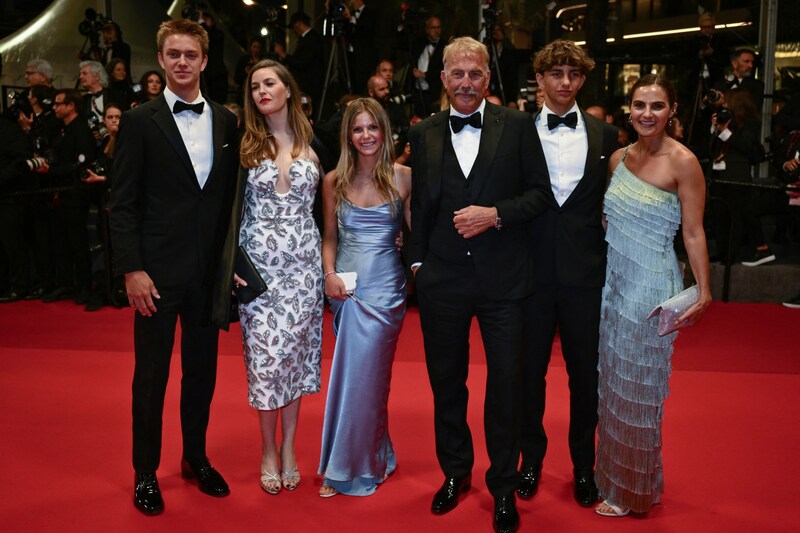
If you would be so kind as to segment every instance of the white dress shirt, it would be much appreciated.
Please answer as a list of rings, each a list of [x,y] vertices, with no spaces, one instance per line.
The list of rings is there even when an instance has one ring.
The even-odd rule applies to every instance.
[[[173,115],[175,121],[193,166],[200,188],[204,187],[211,169],[213,161],[213,144],[212,109],[201,93],[194,102],[185,102],[191,104],[205,102],[203,111],[200,115],[188,110]],[[171,111],[179,99],[169,88],[165,88],[164,96]]]
[[[588,141],[585,122],[576,103],[568,112],[576,112],[578,120],[575,130],[563,124],[550,131],[548,125],[547,115],[554,114],[545,104],[536,121],[536,125],[547,164],[553,194],[559,206],[563,205],[577,186],[584,174],[588,148]]]
[[[450,128],[452,144],[460,166],[465,177],[468,177],[471,170],[477,157],[480,143],[481,129],[467,125],[458,133],[454,133],[448,121],[448,125]],[[485,100],[483,100],[476,111],[481,113],[482,125],[485,121]],[[463,115],[451,107],[450,112],[451,116],[465,117],[470,115]]]

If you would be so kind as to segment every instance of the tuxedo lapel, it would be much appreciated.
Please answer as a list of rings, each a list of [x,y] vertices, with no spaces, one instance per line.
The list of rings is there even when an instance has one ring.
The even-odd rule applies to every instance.
[[[209,106],[212,110],[212,134],[213,152],[212,165],[206,185],[211,182],[215,175],[215,171],[218,169],[222,159],[221,154],[223,148],[225,137],[225,120],[222,112],[215,103],[213,106],[209,100]]]
[[[552,188],[549,184],[551,184],[551,179],[549,173],[549,169],[539,133],[537,122],[540,119],[541,111],[534,116],[534,130],[536,143],[532,149],[536,151],[536,156],[542,168],[548,184],[548,198],[554,206],[559,206],[553,193]]]
[[[429,194],[433,205],[437,204],[441,194],[441,177],[445,137],[450,134],[447,118],[449,116],[447,112],[442,112],[430,118],[431,124],[426,133],[424,141],[424,146],[426,147],[427,179]]]
[[[480,141],[478,154],[475,160],[472,171],[475,180],[472,189],[472,198],[473,202],[479,196],[489,177],[489,171],[497,150],[504,126],[503,118],[496,106],[487,102],[484,109],[485,116],[484,116]]]
[[[598,120],[587,119],[587,115],[581,109],[581,113],[584,122],[587,136],[587,155],[584,164],[584,174],[574,190],[564,204],[564,207],[581,195],[583,190],[590,186],[593,181],[598,179],[597,170],[599,167],[597,164],[602,154],[602,123]]]
[[[166,137],[176,154],[183,164],[189,176],[193,178],[195,183],[197,183],[197,178],[189,155],[174,119],[172,111],[167,104],[163,94],[160,98],[159,104],[154,111],[153,120]]]

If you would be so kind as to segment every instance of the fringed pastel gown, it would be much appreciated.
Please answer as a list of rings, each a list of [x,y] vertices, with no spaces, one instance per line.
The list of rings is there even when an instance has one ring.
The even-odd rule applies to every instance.
[[[663,493],[662,442],[661,428],[664,402],[669,393],[668,382],[671,371],[671,356],[676,332],[660,338],[656,332],[657,318],[646,319],[655,306],[684,289],[672,241],[680,223],[680,205],[677,194],[656,187],[640,179],[626,168],[624,158],[613,173],[606,195],[604,211],[607,218],[608,261],[605,286],[603,290],[599,356],[599,414],[596,482],[602,497],[617,505],[629,508],[634,512],[647,512]]]

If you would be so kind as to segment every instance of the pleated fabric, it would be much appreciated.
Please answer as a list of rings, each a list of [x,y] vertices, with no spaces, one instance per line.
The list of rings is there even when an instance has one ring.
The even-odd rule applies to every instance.
[[[358,276],[355,294],[344,301],[330,300],[336,339],[324,419],[319,473],[324,475],[324,482],[343,494],[361,496],[372,494],[380,483],[395,469],[396,459],[389,434],[387,409],[393,360],[405,313],[406,288],[404,270],[395,242],[402,223],[403,205],[398,199],[393,205],[387,204],[365,209],[344,201],[338,211],[339,244],[336,263],[336,272],[356,271]]]
[[[599,355],[599,414],[596,482],[603,498],[636,512],[647,512],[663,493],[662,444],[661,428],[664,402],[669,393],[668,382],[671,371],[671,356],[676,332],[660,338],[657,333],[657,317],[648,320],[647,316],[658,304],[681,291],[683,284],[673,246],[674,237],[680,223],[680,205],[677,194],[663,190],[641,180],[626,168],[623,159],[613,173],[605,198],[604,210],[608,223],[606,238],[608,249],[606,281],[603,291]]]

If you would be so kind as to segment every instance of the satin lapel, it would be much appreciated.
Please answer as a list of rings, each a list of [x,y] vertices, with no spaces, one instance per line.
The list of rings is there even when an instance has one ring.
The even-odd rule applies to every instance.
[[[197,180],[192,163],[174,119],[172,113],[163,96],[161,96],[161,105],[154,111],[153,120],[162,131],[167,138],[170,144],[184,165],[189,175],[193,178],[196,184]]]
[[[212,165],[207,182],[211,182],[219,165],[222,158],[220,157],[225,138],[225,119],[222,111],[219,110],[217,106],[211,106],[210,101],[209,104],[212,110],[212,132],[213,153]]]
[[[502,115],[497,107],[487,102],[485,106],[485,113],[479,147],[479,151],[472,169],[472,173],[475,179],[472,189],[472,198],[473,202],[478,198],[483,188],[491,176],[488,175],[492,163],[494,159],[505,124]]]
[[[536,121],[538,120],[541,113],[541,111],[534,116],[534,129],[536,144],[532,149],[536,151],[537,158],[543,168],[543,172],[546,177],[548,185],[548,190],[549,196],[548,196],[553,206],[558,206],[558,204],[552,190],[551,184],[551,179],[549,173],[549,169],[539,134],[538,126]]]
[[[450,132],[447,119],[449,115],[443,112],[436,115],[430,119],[432,123],[425,133],[424,143],[427,161],[427,180],[430,197],[433,205],[437,205],[441,194],[441,179],[444,144],[446,137]]]
[[[564,204],[565,205],[569,204],[575,197],[579,197],[583,189],[589,186],[592,180],[598,179],[596,171],[599,167],[596,163],[601,158],[602,144],[602,123],[598,120],[587,120],[587,115],[581,110],[587,134],[587,156],[584,165],[584,174],[575,189]]]

